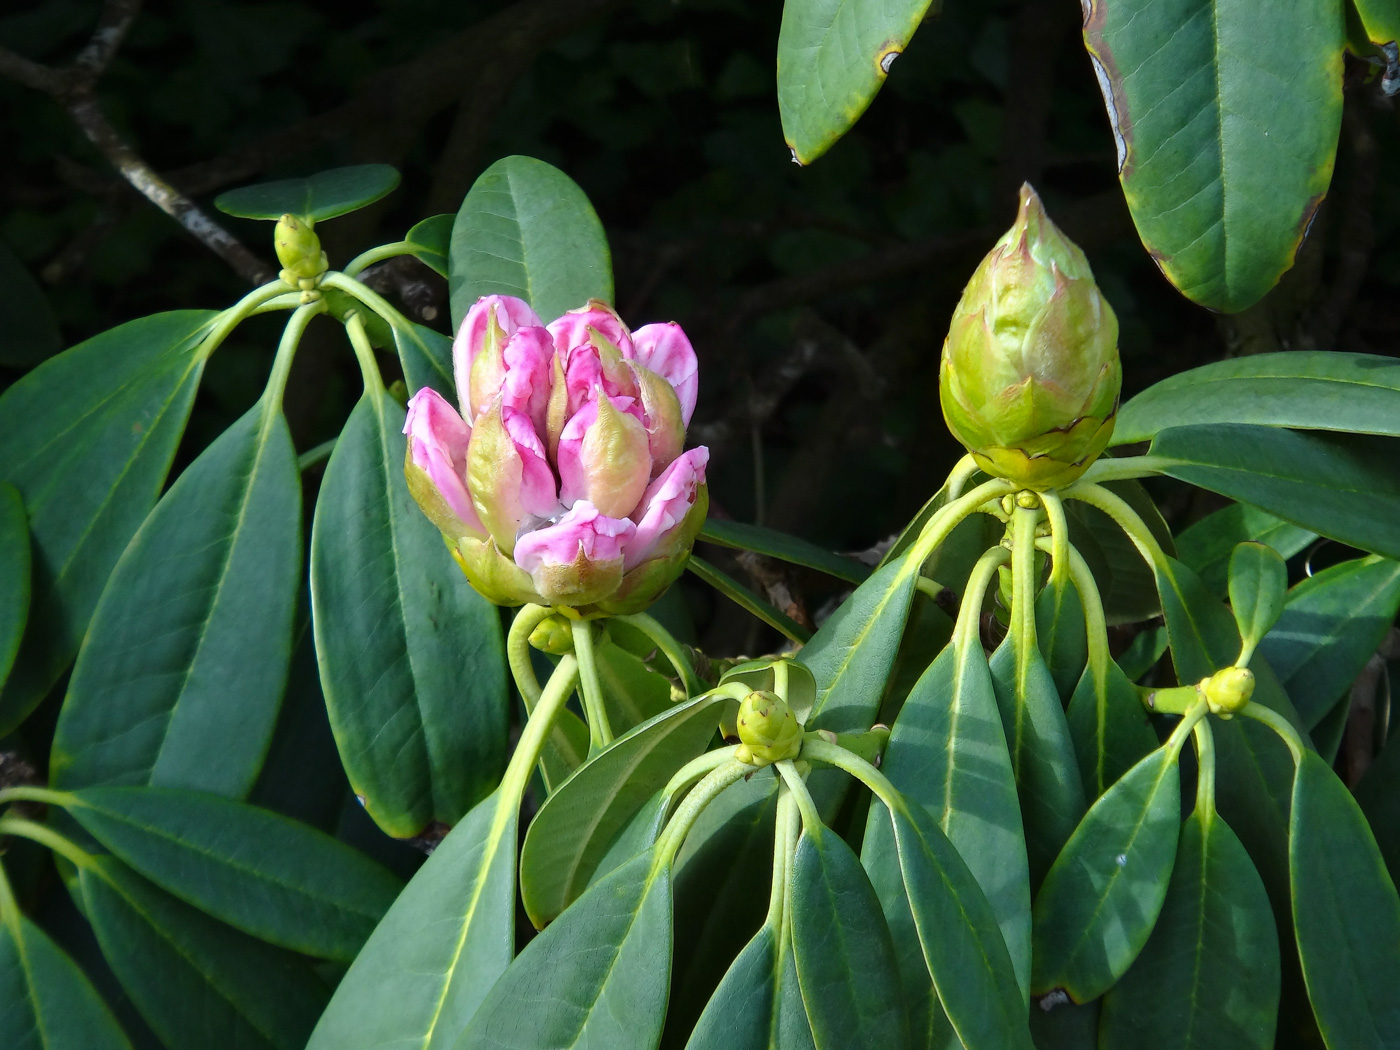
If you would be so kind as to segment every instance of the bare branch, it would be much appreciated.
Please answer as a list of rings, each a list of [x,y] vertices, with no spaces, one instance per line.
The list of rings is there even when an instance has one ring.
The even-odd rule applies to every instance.
[[[62,72],[32,61],[6,48],[0,47],[0,75],[34,89],[58,97],[66,90],[66,78]]]
[[[82,87],[90,87],[106,69],[124,40],[141,8],[143,0],[106,0],[97,26],[88,43],[78,55],[72,65],[73,75]]]

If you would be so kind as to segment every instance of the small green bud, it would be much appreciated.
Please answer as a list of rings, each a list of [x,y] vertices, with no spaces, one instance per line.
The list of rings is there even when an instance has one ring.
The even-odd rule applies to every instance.
[[[540,651],[554,655],[564,655],[573,652],[572,623],[566,616],[555,614],[544,619],[533,629],[528,638],[529,644]]]
[[[284,268],[279,275],[284,282],[295,288],[307,291],[314,289],[320,278],[328,269],[328,260],[310,223],[289,213],[283,215],[276,225],[274,237],[274,246],[278,258]]]
[[[737,720],[737,732],[741,742],[735,753],[735,757],[748,764],[759,766],[797,757],[801,750],[803,729],[789,706],[773,692],[757,690],[748,694],[740,705]]]
[[[1255,684],[1255,675],[1246,667],[1229,667],[1218,671],[1200,683],[1198,688],[1207,700],[1210,712],[1227,720],[1250,703]]]

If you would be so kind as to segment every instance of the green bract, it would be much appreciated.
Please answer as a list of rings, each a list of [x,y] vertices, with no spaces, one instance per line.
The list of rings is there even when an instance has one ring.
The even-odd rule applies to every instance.
[[[1095,283],[1085,255],[1049,220],[1035,191],[1027,184],[1022,187],[1017,221],[979,265],[956,308],[943,349],[940,372],[940,398],[947,425],[987,473],[1038,490],[1066,485],[1076,479],[1105,448],[1112,433],[1121,384],[1117,319]]]

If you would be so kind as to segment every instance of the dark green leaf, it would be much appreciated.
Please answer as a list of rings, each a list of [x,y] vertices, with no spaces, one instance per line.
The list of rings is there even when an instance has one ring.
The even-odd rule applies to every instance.
[[[1336,435],[1243,425],[1225,424],[1164,429],[1154,441],[1150,451],[1168,461],[1162,467],[1169,475],[1237,500],[1252,503],[1300,526],[1377,554],[1400,558],[1400,474],[1394,469],[1397,446],[1391,439],[1364,435]]]
[[[326,1000],[327,990],[299,959],[221,924],[176,900],[108,857],[99,857],[79,872],[83,903],[106,958],[142,1016],[168,1047],[301,1049]]]
[[[1396,1047],[1400,1041],[1400,901],[1361,811],[1351,794],[1317,755],[1307,752],[1299,766],[1294,788],[1289,847],[1294,926],[1308,994],[1319,1026],[1330,1050]]]
[[[313,616],[322,683],[344,768],[367,811],[385,831],[400,838],[416,835],[433,820],[453,824],[495,784],[504,759],[506,727],[504,649],[497,610],[471,590],[441,542],[441,538],[408,493],[404,472],[403,408],[382,391],[365,394],[350,416],[327,466],[316,509],[311,549]]]
[[[1232,423],[1379,434],[1400,435],[1400,363],[1391,357],[1324,351],[1290,351],[1252,355],[1216,362],[1170,376],[1137,395],[1121,408],[1114,427],[1113,444],[1125,444],[1153,439],[1161,430],[1186,425]]]
[[[1167,650],[1168,642],[1168,635],[1164,624],[1159,623],[1142,631],[1135,636],[1129,647],[1116,660],[1126,677],[1132,682],[1140,681],[1160,660]],[[1222,594],[1224,589],[1224,582],[1222,577],[1221,586]]]
[[[973,514],[962,521],[927,559],[922,570],[924,575],[955,592],[961,592],[975,563],[984,552],[999,541],[1003,531],[1003,524],[991,515]],[[948,501],[948,490],[946,485],[930,498],[900,534],[877,566],[881,568],[899,559],[915,542],[928,522]],[[978,474],[971,485],[986,477]]]
[[[1184,824],[1164,904],[1154,930],[1133,966],[1105,996],[1100,1035],[1104,1047],[1136,1047],[1142,1050],[1213,1050],[1217,1048],[1272,1050],[1280,988],[1280,963],[1277,932],[1263,885],[1239,839],[1216,813],[1197,809]]]
[[[17,654],[28,615],[31,595],[31,571],[30,540],[24,507],[18,491],[8,483],[0,482],[0,688],[4,684]]]
[[[1063,586],[1046,585],[1036,599],[1036,619],[1038,643],[1061,697],[1068,701],[1084,671],[1088,653],[1083,608],[1077,590],[1066,577]]]
[[[392,336],[410,393],[415,393],[423,387],[430,387],[440,393],[451,403],[456,403],[452,356],[452,340],[430,328],[415,323],[406,328],[397,324],[393,329]]]
[[[1192,0],[1147,4],[1124,0],[1098,0],[1086,16],[1084,34],[1105,98],[1118,147],[1118,165],[1125,196],[1143,243],[1171,282],[1195,302],[1227,313],[1242,310],[1260,299],[1290,266],[1330,180],[1341,117],[1341,77],[1344,28],[1340,6],[1325,0],[1300,0],[1287,18],[1273,18],[1267,4]]]
[[[837,834],[826,829],[815,836],[805,830],[797,845],[790,890],[792,943],[798,978],[817,1050],[843,1050],[855,1047],[905,1047],[910,1036],[899,994],[900,984],[893,943],[874,890],[854,853]]]
[[[732,577],[696,556],[692,555],[687,561],[686,568],[715,589],[762,621],[792,640],[801,643],[807,643],[812,636],[810,632]]]
[[[179,311],[149,316],[105,332],[42,364],[0,395],[0,476],[18,487],[29,514],[33,556],[34,589],[25,643],[0,699],[0,735],[17,725],[52,687],[77,650],[110,571],[156,499],[180,439],[204,363],[199,346],[214,315],[212,311]]]
[[[1237,546],[1230,559],[1228,589],[1231,606],[1243,644],[1252,650],[1273,627],[1283,609],[1287,588],[1287,570],[1282,557],[1269,546],[1253,541],[1246,541]]]
[[[16,914],[0,925],[0,1031],[6,1034],[6,1050],[130,1050],[130,1042],[80,968],[38,926]]]
[[[737,956],[705,1008],[686,1045],[686,1050],[814,1050],[812,1034],[800,992],[790,943],[782,943],[772,927],[765,925]]]
[[[443,277],[448,277],[448,256],[452,230],[455,219],[454,214],[446,213],[432,216],[419,222],[409,230],[404,239],[416,247],[412,254],[422,262]]]
[[[1313,746],[1326,763],[1331,765],[1335,763],[1347,726],[1351,709],[1352,696],[1350,690],[1310,729]]]
[[[286,213],[316,222],[346,214],[363,208],[386,196],[399,185],[400,175],[393,167],[383,164],[367,164],[331,169],[308,177],[276,181],[241,188],[222,193],[214,202],[214,206],[225,214],[252,219],[277,220]]]
[[[113,572],[78,657],[54,739],[50,774],[55,787],[74,788],[103,784],[150,784],[185,787],[242,798],[252,787],[267,751],[285,688],[301,568],[301,489],[294,448],[280,412],[264,428],[256,406],[225,432],[181,475],[139,530]]]
[[[1086,792],[1097,799],[1131,767],[1156,748],[1158,741],[1147,714],[1129,678],[1114,661],[1109,660],[1102,675],[1095,675],[1092,669],[1086,669],[1067,708],[1066,717]]]
[[[447,835],[390,908],[338,986],[334,998],[317,1025],[306,1050],[378,1050],[389,1045],[402,1050],[448,1050],[514,955],[516,808],[513,800],[498,813],[499,795],[483,800]]]
[[[614,838],[654,793],[664,787],[676,770],[703,751],[715,733],[716,712],[712,698],[696,698],[668,710],[621,737],[578,770],[549,796],[530,824],[521,853],[520,869],[521,895],[528,916],[539,929],[558,917],[584,890]]]
[[[1380,848],[1393,882],[1400,878],[1400,734],[1392,733],[1387,745],[1373,761],[1355,790],[1356,799],[1366,817]]]
[[[1150,934],[1163,901],[1177,845],[1179,827],[1180,785],[1176,754],[1163,747],[1138,763],[1094,803],[1045,878],[1033,907],[1033,995],[1064,989],[1075,1002],[1083,1003],[1102,995],[1128,969]]]
[[[1107,622],[1110,626],[1144,620],[1157,614],[1160,610],[1153,598],[1151,573],[1138,551],[1115,522],[1098,509],[1080,501],[1068,501],[1065,506],[1072,544],[1084,558],[1098,584]],[[1137,481],[1107,483],[1106,487],[1125,500],[1144,521],[1166,553],[1172,553],[1174,549],[1170,531],[1150,496]]]
[[[492,988],[455,1046],[460,1050],[570,1050],[587,1046],[616,1050],[651,1050],[659,1040],[666,1012],[672,939],[672,898],[669,866],[654,868],[652,850],[633,859],[590,888],[570,909],[529,944]]]
[[[858,585],[871,574],[868,566],[791,535],[760,526],[709,518],[703,525],[699,536],[701,540],[732,548],[752,551],[783,561],[810,568]]]
[[[449,275],[452,321],[455,331],[476,299],[489,294],[511,295],[524,299],[546,322],[584,304],[591,298],[612,302],[613,290],[610,254],[602,225],[583,191],[562,171],[538,159],[511,155],[496,162],[478,177],[458,211],[452,231]]]
[[[674,708],[670,680],[647,665],[644,660],[605,637],[595,642],[595,658],[611,727],[616,734],[624,734],[644,722]]]
[[[1227,589],[1229,559],[1236,545],[1247,540],[1255,540],[1267,544],[1288,560],[1317,538],[1316,533],[1301,528],[1273,515],[1244,503],[1234,503],[1199,520],[1176,537],[1179,559],[1195,571],[1212,592],[1223,596]]]
[[[790,0],[784,5],[777,60],[778,101],[785,139],[799,164],[809,164],[832,146],[861,116],[883,84],[892,63],[906,47],[930,6],[930,0],[895,0],[865,7],[849,0]]]
[[[1372,557],[1337,564],[1299,583],[1290,591],[1280,620],[1258,650],[1270,662],[1309,729],[1317,725],[1351,684],[1384,639],[1400,609],[1400,562]]]
[[[63,344],[53,309],[42,289],[22,263],[4,244],[0,242],[0,286],[6,290],[0,298],[0,366],[16,369],[29,368],[58,352]]]
[[[351,962],[402,887],[401,882],[362,854],[327,835],[269,811],[205,793],[167,788],[89,788],[76,793],[71,813],[96,840],[139,873],[182,900],[258,938],[309,955]]]

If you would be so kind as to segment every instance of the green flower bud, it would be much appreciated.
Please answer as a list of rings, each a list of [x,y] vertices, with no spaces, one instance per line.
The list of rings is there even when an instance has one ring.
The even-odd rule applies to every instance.
[[[801,750],[803,729],[789,706],[774,693],[758,690],[748,694],[740,705],[737,720],[737,732],[741,742],[735,753],[735,757],[748,764],[759,766],[797,757]]]
[[[289,213],[283,215],[276,225],[274,236],[275,253],[284,268],[279,276],[292,287],[309,290],[328,269],[328,260],[310,223]]]
[[[530,645],[538,650],[554,655],[564,655],[573,652],[572,624],[568,617],[557,614],[543,619],[531,632],[528,639]]]
[[[1023,184],[1017,221],[978,266],[955,310],[940,362],[940,398],[946,423],[986,472],[1035,490],[1064,486],[1077,479],[1107,446],[1115,420],[1121,384],[1117,319],[1098,289],[1085,256],[1050,220],[1033,188]]]
[[[1198,687],[1207,700],[1211,712],[1227,720],[1249,703],[1255,686],[1255,675],[1246,667],[1229,667],[1220,670],[1201,682]]]

